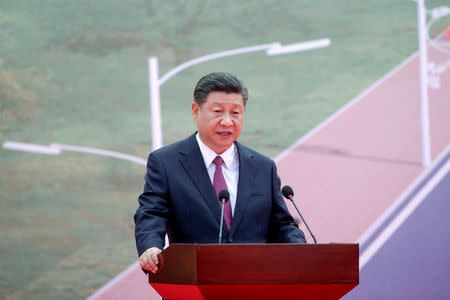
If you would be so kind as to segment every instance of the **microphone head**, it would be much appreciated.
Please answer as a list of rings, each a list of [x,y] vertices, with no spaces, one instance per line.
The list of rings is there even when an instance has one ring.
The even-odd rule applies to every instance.
[[[293,189],[289,186],[287,185],[283,187],[281,191],[284,197],[288,199],[290,199],[294,194]]]
[[[228,191],[224,189],[220,191],[218,195],[219,200],[222,201],[223,201],[224,199],[225,203],[229,200],[230,195]]]

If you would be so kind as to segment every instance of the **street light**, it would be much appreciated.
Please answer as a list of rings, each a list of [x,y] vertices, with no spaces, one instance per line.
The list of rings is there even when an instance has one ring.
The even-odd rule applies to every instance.
[[[419,53],[420,104],[421,118],[421,139],[422,167],[428,167],[431,163],[432,158],[431,154],[430,127],[429,110],[429,106],[428,87],[439,88],[439,74],[446,70],[446,66],[436,68],[434,64],[430,64],[428,60],[428,44],[445,53],[450,54],[448,50],[441,47],[435,43],[435,39],[431,40],[429,37],[429,32],[433,24],[440,18],[450,15],[450,7],[446,6],[441,6],[427,11],[424,0],[417,0],[418,33]],[[431,16],[431,20],[427,24],[427,13]],[[429,76],[430,71],[433,76]]]
[[[190,60],[172,69],[159,79],[158,73],[158,61],[157,57],[151,57],[148,59],[149,69],[149,82],[150,104],[150,109],[152,132],[152,146],[153,150],[156,150],[163,146],[162,136],[160,98],[160,87],[169,79],[183,70],[197,64],[224,57],[265,50],[267,55],[271,56],[311,50],[330,46],[332,42],[328,39],[321,39],[312,41],[289,44],[284,46],[277,42],[229,50],[207,55]]]
[[[426,11],[424,3],[424,0],[418,0],[417,3],[418,30],[419,52],[419,65],[420,87],[420,99],[421,115],[422,159],[422,165],[427,168],[431,162],[430,136],[429,119],[428,85],[427,62],[428,59],[426,37]]]

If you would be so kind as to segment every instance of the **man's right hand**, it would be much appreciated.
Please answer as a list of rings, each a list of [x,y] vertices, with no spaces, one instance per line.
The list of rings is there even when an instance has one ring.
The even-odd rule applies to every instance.
[[[140,256],[139,261],[141,268],[142,268],[155,274],[158,270],[158,266],[159,262],[157,255],[162,252],[159,248],[155,247],[153,247],[148,249]]]

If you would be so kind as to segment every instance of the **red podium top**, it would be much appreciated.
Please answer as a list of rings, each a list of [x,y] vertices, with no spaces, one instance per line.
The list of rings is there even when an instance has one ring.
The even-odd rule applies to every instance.
[[[156,275],[149,273],[149,282],[152,286],[164,299],[212,299],[216,300],[265,299],[338,299],[359,284],[359,244],[198,244],[173,244],[161,253],[159,271]]]

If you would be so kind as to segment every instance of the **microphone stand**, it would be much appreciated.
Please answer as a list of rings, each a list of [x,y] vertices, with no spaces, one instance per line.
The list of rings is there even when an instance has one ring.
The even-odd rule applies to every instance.
[[[303,222],[306,226],[309,232],[313,239],[315,244],[317,244],[316,238],[315,237],[310,229],[308,225],[304,219],[302,215],[296,205],[294,201],[292,196],[288,196],[290,197],[288,198],[292,203],[300,216]]]
[[[218,244],[221,244],[222,234],[223,226],[224,206],[226,201],[223,197],[221,200],[222,205],[221,206],[221,213],[219,235],[219,239]]]

